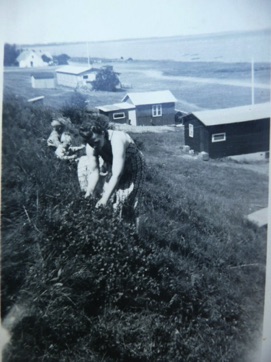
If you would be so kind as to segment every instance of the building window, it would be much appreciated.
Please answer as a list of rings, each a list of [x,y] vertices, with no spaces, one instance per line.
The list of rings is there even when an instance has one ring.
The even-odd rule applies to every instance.
[[[193,138],[194,136],[194,125],[193,124],[189,124],[189,137]]]
[[[113,113],[113,119],[121,119],[125,118],[125,113],[124,112],[120,112],[118,113]]]
[[[157,117],[162,116],[162,105],[153,105],[152,108],[152,115],[153,117]]]
[[[83,75],[83,79],[88,79],[88,75]]]
[[[212,134],[212,140],[213,144],[215,142],[219,142],[226,141],[226,133],[219,133],[215,134]]]

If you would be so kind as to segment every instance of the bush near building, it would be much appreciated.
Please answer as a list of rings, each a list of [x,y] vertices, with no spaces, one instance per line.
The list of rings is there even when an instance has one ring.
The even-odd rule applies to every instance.
[[[116,91],[118,86],[121,84],[117,75],[113,70],[113,66],[104,66],[97,72],[95,81],[91,82],[94,90],[105,91]]]

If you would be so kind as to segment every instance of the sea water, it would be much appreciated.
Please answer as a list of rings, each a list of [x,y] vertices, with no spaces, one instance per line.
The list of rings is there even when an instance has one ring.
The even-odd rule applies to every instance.
[[[186,61],[198,62],[202,61],[207,62],[251,62],[252,58],[256,62],[271,62],[271,29],[262,31],[236,33],[214,34],[195,36],[182,36],[159,38],[131,39],[114,41],[70,43],[61,44],[33,45],[32,48],[49,51],[53,55],[58,55],[64,53],[71,57],[75,57],[115,59],[121,59],[126,60],[130,58],[134,60],[163,60]]]

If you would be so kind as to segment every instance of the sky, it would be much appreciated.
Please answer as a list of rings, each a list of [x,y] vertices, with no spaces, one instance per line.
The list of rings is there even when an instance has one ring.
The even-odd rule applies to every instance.
[[[97,41],[154,37],[203,34],[233,31],[244,31],[271,28],[271,0],[265,0],[122,0],[0,0],[0,34],[4,43],[27,44],[61,42]]]

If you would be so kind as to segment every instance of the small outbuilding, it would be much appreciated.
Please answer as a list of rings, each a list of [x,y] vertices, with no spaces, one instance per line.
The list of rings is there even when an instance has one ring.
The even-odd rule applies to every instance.
[[[175,120],[175,107],[176,99],[173,95],[169,90],[162,90],[164,91],[143,92],[133,93],[129,93],[122,99],[122,103],[127,103],[133,105],[135,108],[135,118],[131,118],[131,125],[163,125],[174,124]]]
[[[31,76],[31,80],[32,88],[55,88],[55,77],[53,73],[47,72],[36,72],[38,73],[33,73]]]
[[[163,125],[174,124],[175,120],[175,104],[176,100],[172,93],[168,90],[163,91],[146,92],[134,93],[129,93],[123,98],[121,102],[110,105],[100,106],[96,107],[99,111],[99,113],[107,115],[111,122],[124,123],[130,124],[135,126],[140,125]]]
[[[56,74],[57,84],[63,86],[75,88],[79,86],[84,86],[88,85],[91,86],[91,82],[95,80],[98,69],[94,68],[90,66],[71,66],[67,65],[60,68],[56,70]]]
[[[196,152],[205,152],[212,158],[217,158],[229,156],[261,152],[267,152],[269,148],[270,122],[271,107],[270,103],[258,104],[225,109],[202,111],[189,114],[183,118],[185,145]]]
[[[121,103],[116,103],[111,105],[107,105],[95,107],[98,109],[99,113],[108,116],[110,122],[124,123],[129,124],[135,125],[136,123],[136,117],[135,106],[130,103],[123,102]]]

